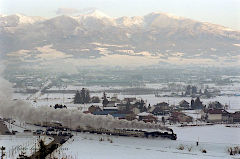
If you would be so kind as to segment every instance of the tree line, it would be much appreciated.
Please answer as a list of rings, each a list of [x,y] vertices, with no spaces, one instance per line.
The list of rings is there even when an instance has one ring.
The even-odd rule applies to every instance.
[[[95,96],[91,98],[90,93],[88,89],[82,88],[82,89],[81,91],[77,91],[74,97],[74,104],[78,104],[93,103],[99,103],[100,101],[99,97]]]

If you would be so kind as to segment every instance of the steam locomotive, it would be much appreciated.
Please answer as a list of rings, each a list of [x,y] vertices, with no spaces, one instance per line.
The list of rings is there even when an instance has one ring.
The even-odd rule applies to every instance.
[[[177,135],[174,133],[172,129],[161,131],[163,130],[153,130],[149,129],[144,130],[134,129],[116,129],[108,130],[110,129],[100,128],[97,129],[89,127],[86,129],[77,129],[77,131],[82,132],[87,132],[97,134],[102,134],[118,136],[138,137],[155,138],[160,137],[164,138],[168,138],[172,140],[176,140],[177,139]]]
[[[145,138],[143,137],[150,138],[155,138],[159,137],[166,138],[173,140],[175,140],[177,139],[177,135],[174,133],[172,129],[168,128],[164,129],[166,130],[146,129],[142,129],[144,130],[138,129],[124,129],[116,128],[112,129],[100,128],[95,128],[88,126],[84,127],[86,128],[78,127],[78,128],[73,130],[73,129],[70,131],[85,132],[96,134],[103,134],[117,136],[139,137]],[[39,124],[39,126],[42,126],[50,128],[54,128],[54,129],[63,131],[64,130],[69,130],[69,128],[65,127],[63,127],[61,123],[49,122],[44,122],[43,124]]]

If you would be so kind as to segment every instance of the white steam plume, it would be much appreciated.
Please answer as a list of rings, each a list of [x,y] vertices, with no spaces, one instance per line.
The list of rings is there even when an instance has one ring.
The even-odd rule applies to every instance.
[[[156,129],[169,130],[169,128],[164,127],[158,124],[149,123],[145,123],[141,121],[133,120],[135,121],[120,120],[116,119],[111,116],[98,116],[90,114],[85,114],[78,110],[60,109],[56,109],[46,106],[39,107],[37,108],[30,105],[30,104],[20,100],[11,100],[13,90],[11,84],[0,76],[0,116],[7,118],[12,118],[31,123],[38,123],[48,121],[61,122],[65,126],[73,128],[77,128],[78,126],[83,127],[89,126],[95,128],[105,128],[109,129],[120,128],[125,128],[148,129]]]

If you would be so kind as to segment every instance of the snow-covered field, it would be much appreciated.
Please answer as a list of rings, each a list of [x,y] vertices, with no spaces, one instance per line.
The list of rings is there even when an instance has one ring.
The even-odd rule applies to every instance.
[[[71,139],[56,151],[55,150],[54,156],[59,158],[66,157],[76,159],[96,159],[104,159],[108,158],[113,159],[144,159],[148,158],[153,159],[176,159],[180,158],[195,159],[219,159],[236,158],[240,158],[240,155],[232,157],[228,154],[227,149],[234,146],[239,146],[240,140],[240,128],[227,128],[222,125],[218,125],[210,127],[201,127],[181,128],[175,127],[174,129],[178,135],[178,140],[176,141],[158,138],[159,139],[152,139],[128,137],[122,137],[99,135],[85,133],[78,133]],[[196,146],[196,142],[199,137],[199,146]],[[201,153],[204,148],[208,153]],[[184,147],[184,150],[179,150],[180,146]],[[104,141],[100,141],[100,137],[104,139]]]
[[[33,100],[26,100],[27,96],[26,95],[18,94],[14,94],[14,98],[17,99],[22,99],[34,105],[35,106],[51,105],[60,104],[64,104],[68,106],[74,107],[82,107],[86,106],[87,107],[86,105],[78,105],[80,104],[75,105],[72,103],[73,101],[74,94],[66,94],[54,93],[52,94],[44,94],[39,97],[36,101],[37,102],[33,102]],[[167,102],[171,105],[177,105],[180,101],[185,100],[189,102],[190,103],[192,98],[190,97],[157,97],[156,98],[154,94],[144,95],[129,95],[117,94],[118,98],[122,99],[126,97],[131,97],[142,98],[142,99],[147,101],[147,105],[149,104],[153,105],[158,103],[161,102]],[[230,105],[230,109],[233,110],[240,110],[240,96],[217,96],[217,97],[206,99],[201,99],[202,103],[207,105],[210,102],[218,101],[223,104],[227,104]],[[97,96],[102,97],[102,93],[92,93],[91,96]],[[111,97],[115,94],[111,93],[106,94],[110,97]]]
[[[240,158],[240,156],[230,156],[227,151],[228,147],[240,146],[240,128],[229,128],[222,125],[214,125],[212,126],[184,127],[171,126],[178,137],[177,141],[158,139],[135,138],[131,137],[122,137],[98,135],[85,133],[86,134],[80,133],[74,134],[74,137],[57,150],[54,155],[56,158],[65,157],[77,159],[79,158],[90,159],[104,159],[108,158],[113,159],[136,159],[134,158],[143,159],[147,158],[156,159],[154,158],[173,159],[183,158],[192,159],[215,159]],[[36,106],[60,104],[66,104],[70,108],[81,108],[82,110],[86,110],[90,104],[86,105],[74,104],[72,102],[74,94],[43,94],[35,102],[32,100],[24,100]],[[187,97],[182,98],[176,97],[156,97],[153,95],[128,95],[118,94],[118,98],[122,99],[125,97],[131,97],[142,98],[152,105],[161,102],[167,102],[170,104],[177,104],[184,99],[190,102],[191,98]],[[230,110],[240,110],[240,96],[223,96],[209,99],[201,99],[205,105],[212,101],[218,101],[224,104],[230,104]],[[25,99],[26,95],[22,96],[21,94],[15,94],[14,98],[21,99]],[[193,112],[187,112],[195,118],[199,117]],[[102,92],[97,94],[91,94],[92,96],[96,95],[102,97]],[[208,153],[201,153],[204,148]],[[197,141],[199,141],[199,146],[195,146]],[[179,147],[184,147],[184,150],[179,150]],[[100,138],[104,138],[104,141],[99,141]],[[114,95],[109,93],[108,96],[112,96]],[[22,131],[18,128],[20,133]],[[34,127],[28,127],[31,129]]]
[[[240,144],[240,128],[235,128],[225,127],[225,125],[210,125],[209,126],[205,126],[185,127],[177,127],[175,126],[171,127],[177,135],[179,141],[195,141],[195,143],[198,139],[201,144],[201,142],[210,143],[215,143],[228,145],[229,144]]]
[[[18,155],[22,153],[23,151],[25,154],[25,155],[29,156],[33,153],[39,149],[39,145],[38,144],[40,140],[43,140],[45,144],[49,144],[52,140],[53,142],[53,138],[48,136],[34,136],[33,137],[32,132],[24,132],[24,130],[29,130],[33,131],[39,129],[45,130],[45,128],[27,124],[23,122],[19,122],[17,119],[12,125],[11,122],[5,122],[5,123],[10,131],[17,131],[16,135],[0,135],[0,147],[2,146],[6,147],[6,152],[5,150],[6,155],[6,159],[14,159],[18,157]]]
[[[103,159],[107,158],[116,159],[136,159],[134,158],[143,159],[147,158],[156,159],[160,157],[164,159],[174,159],[178,158],[197,159],[215,159],[240,158],[240,156],[230,156],[226,150],[230,147],[240,146],[240,128],[230,128],[223,125],[212,125],[214,126],[182,127],[172,126],[173,130],[178,135],[178,139],[176,141],[158,138],[155,139],[149,138],[119,137],[115,136],[101,135],[85,133],[79,133],[73,132],[74,137],[67,142],[51,155],[59,158],[64,157],[79,159]],[[0,146],[5,146],[6,150],[7,158],[15,158],[23,149],[26,154],[30,154],[34,152],[34,147],[38,137],[33,136],[25,133],[21,133],[15,136],[0,136]],[[28,124],[22,124],[19,128],[20,123],[17,121],[15,126],[11,124],[9,127],[13,130],[17,130],[20,132],[24,129],[29,129],[34,130],[36,127]],[[52,140],[42,135],[46,142],[50,142]],[[202,153],[203,148],[208,152],[206,153]],[[199,146],[196,146],[196,141],[199,141]],[[183,150],[179,150],[180,146],[185,148]],[[101,137],[105,141],[99,141]]]
[[[37,152],[39,148],[38,142],[39,140],[43,140],[45,144],[47,144],[53,140],[52,138],[45,136],[40,136],[40,139],[39,137],[28,134],[20,133],[22,134],[14,135],[0,135],[0,146],[4,146],[6,149],[5,151],[6,155],[5,159],[16,159],[20,153],[21,154],[23,151],[25,154],[25,155],[29,156],[33,153],[35,152],[35,148]]]

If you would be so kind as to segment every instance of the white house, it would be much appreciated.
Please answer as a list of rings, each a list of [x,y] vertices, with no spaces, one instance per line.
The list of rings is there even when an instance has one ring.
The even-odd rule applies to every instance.
[[[228,120],[229,116],[229,114],[226,110],[222,109],[210,109],[207,111],[206,118],[207,116],[207,121],[212,122],[223,122]]]

